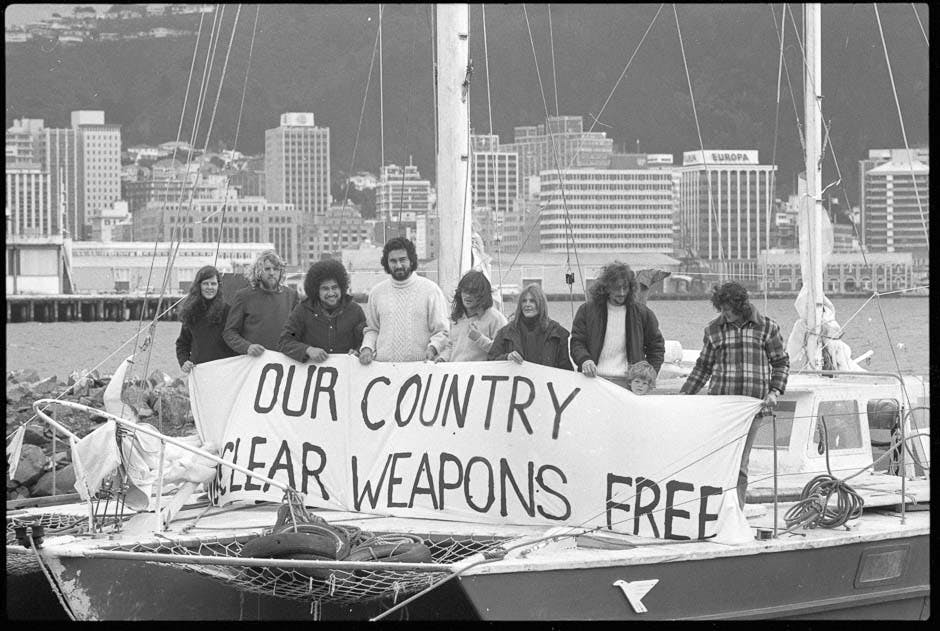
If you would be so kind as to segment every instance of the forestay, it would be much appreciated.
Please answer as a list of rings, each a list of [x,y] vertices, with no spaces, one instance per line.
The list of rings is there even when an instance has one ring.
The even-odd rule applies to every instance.
[[[243,356],[198,365],[189,377],[193,411],[202,441],[222,446],[222,458],[297,488],[310,506],[396,516],[507,524],[581,525],[658,538],[742,541],[752,537],[736,500],[735,487],[747,427],[761,405],[756,398],[722,396],[637,396],[607,381],[529,363],[493,362],[432,364],[375,362],[362,367],[353,356],[332,356],[323,364],[302,364],[268,350],[258,358]],[[236,500],[282,500],[282,492],[236,471],[220,469],[211,494],[221,504]]]

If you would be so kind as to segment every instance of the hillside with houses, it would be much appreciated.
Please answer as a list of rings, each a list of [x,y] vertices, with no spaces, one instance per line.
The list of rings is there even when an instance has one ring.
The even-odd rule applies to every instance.
[[[36,41],[46,44],[69,46],[86,42],[178,38],[195,35],[201,14],[211,14],[214,10],[213,5],[193,4],[114,4],[106,11],[100,12],[91,6],[78,6],[70,13],[53,13],[50,17],[31,24],[5,26],[5,44],[15,44]]]

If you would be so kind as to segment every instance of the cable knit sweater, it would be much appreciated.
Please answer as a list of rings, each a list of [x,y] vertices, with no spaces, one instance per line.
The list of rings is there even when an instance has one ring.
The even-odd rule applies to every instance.
[[[370,292],[366,309],[366,323],[362,347],[375,350],[375,359],[379,361],[423,361],[428,347],[433,346],[439,354],[446,346],[449,323],[444,295],[436,283],[413,273],[406,281],[399,281],[389,278],[374,286]]]

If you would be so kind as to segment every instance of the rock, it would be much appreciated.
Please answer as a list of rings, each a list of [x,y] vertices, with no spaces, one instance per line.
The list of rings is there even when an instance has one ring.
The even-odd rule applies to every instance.
[[[174,381],[168,374],[158,369],[156,369],[147,380],[153,389],[159,386],[168,386]]]
[[[180,394],[173,390],[169,390],[162,394],[161,405],[161,417],[162,421],[174,427],[180,427],[188,423],[194,422],[190,404],[189,397]]]
[[[73,465],[70,464],[65,467],[55,472],[55,494],[71,493],[75,491],[74,487],[75,481],[75,474]],[[47,496],[53,495],[53,474],[50,470],[37,480],[30,488],[30,496],[34,497]]]
[[[17,382],[9,382],[8,380],[7,385],[6,399],[10,402],[19,402],[26,396],[32,394],[28,384]]]
[[[14,370],[7,373],[7,380],[14,383],[29,383],[39,381],[40,377],[38,373],[35,369],[28,368],[26,369]]]
[[[31,425],[26,428],[24,435],[24,444],[36,445],[41,447],[47,444],[51,444],[50,436],[47,436],[43,428],[39,427],[34,427]]]
[[[88,395],[89,398],[100,403],[103,402],[103,394],[106,386],[101,386],[97,387],[89,388]]]
[[[29,444],[23,444],[21,452],[21,458],[14,477],[11,479],[27,486],[39,479],[45,472],[44,466],[46,465],[47,458],[41,447]]]
[[[42,395],[46,395],[54,393],[58,388],[58,381],[56,376],[51,376],[32,385],[32,391],[37,394]]]

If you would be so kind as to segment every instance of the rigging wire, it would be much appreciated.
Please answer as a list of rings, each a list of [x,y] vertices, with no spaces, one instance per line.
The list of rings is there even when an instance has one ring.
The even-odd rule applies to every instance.
[[[929,234],[924,213],[922,201],[918,186],[909,144],[907,136],[894,77],[885,41],[881,19],[877,4],[873,3],[874,10],[885,58],[887,68],[891,84],[892,92],[895,102],[902,134],[910,168],[912,181],[921,221],[925,236],[927,253],[929,258]]]
[[[651,30],[663,8],[665,4],[660,4],[657,10],[636,47],[630,57],[627,61],[621,73],[592,123],[587,133],[591,133],[610,101],[614,93],[621,82],[626,75],[634,60],[638,52]],[[521,249],[527,241],[533,229],[538,226],[541,220],[541,215],[545,208],[544,203],[538,207],[538,211],[532,226],[527,234],[509,267],[506,269],[505,274],[510,272],[522,251]],[[586,138],[586,134],[582,134],[577,147],[566,168],[570,168],[574,163],[580,153]],[[503,281],[503,275],[500,278],[500,285]]]
[[[885,313],[879,297],[877,285],[872,297],[875,298],[875,304],[878,310],[880,319],[884,329],[890,352],[899,376],[901,375],[901,369],[899,359],[896,352],[896,348],[887,325]],[[802,63],[805,69],[807,65],[805,50],[792,11],[788,5],[788,11],[796,36],[797,41],[800,47]],[[829,148],[832,155],[840,182],[842,181],[841,170],[840,172],[833,143],[829,141]],[[909,407],[912,406],[909,394],[906,389],[902,388],[902,393],[908,403]],[[866,266],[870,265],[867,255],[864,249],[861,252],[863,260]],[[825,128],[827,137],[829,136],[829,125],[825,122],[825,118],[821,117]],[[853,226],[858,237],[858,231],[853,221]],[[821,108],[821,104],[817,102],[817,107]],[[816,86],[811,86],[815,92]],[[850,202],[846,196],[846,198],[847,204]],[[884,44],[883,33],[882,33],[882,41]],[[903,130],[903,119],[902,121],[902,132]],[[844,184],[843,186],[843,192],[845,192]]]
[[[549,27],[550,45],[551,51],[552,65],[553,85],[555,101],[555,115],[559,117],[558,92],[558,87],[556,71],[555,54],[551,8],[551,3],[547,4],[547,8]]]
[[[236,150],[241,124],[249,74],[260,12],[260,3],[256,7],[256,12],[249,49],[243,84],[243,89],[240,103],[232,149],[234,159],[235,150]],[[213,261],[213,267],[217,265],[221,241],[221,228],[218,233],[215,253]],[[222,210],[219,222],[220,226],[224,226],[227,204],[223,204]],[[227,191],[230,176],[226,179],[226,189]]]
[[[379,99],[380,121],[380,160],[381,168],[384,168],[385,164],[384,139],[384,97],[383,64],[382,25],[384,9],[384,5],[379,2],[378,9],[378,44],[379,66]]]
[[[491,97],[491,87],[486,29],[485,3],[481,4],[482,20],[482,26],[484,50],[484,60],[486,76],[487,105],[489,126],[488,129],[488,134],[493,136],[493,123]],[[494,277],[502,278],[501,265],[502,218],[498,204],[495,212],[496,218],[495,258],[496,268]],[[498,292],[501,300],[503,288],[500,281]],[[471,144],[471,152],[473,152],[473,148]]]
[[[584,276],[581,266],[574,237],[574,231],[567,203],[564,184],[564,180],[558,158],[558,149],[554,134],[549,123],[549,111],[539,68],[534,41],[525,3],[522,6],[527,28],[534,61],[536,66],[536,73],[540,89],[546,122],[545,126],[548,133],[552,148],[552,156],[559,183],[559,189],[561,193],[566,229],[566,283],[570,278],[571,269],[570,264],[570,253],[573,248],[577,265],[581,279],[583,294],[587,294]],[[572,290],[573,280],[569,285],[569,294]]]
[[[708,193],[708,200],[710,213],[712,218],[716,223],[718,234],[718,254],[719,261],[724,261],[724,256],[722,242],[722,232],[720,219],[716,215],[717,209],[712,207],[713,195],[711,177],[708,167],[708,163],[705,153],[699,120],[697,113],[692,85],[678,17],[677,9],[675,4],[672,4],[684,67],[688,85],[693,113],[704,166]],[[729,239],[730,237],[730,222],[729,224]]]
[[[917,23],[924,38],[924,40],[929,48],[929,40],[922,23],[918,12],[914,3],[911,3],[911,7],[914,12]]]
[[[775,119],[771,165],[776,165],[777,145],[779,133],[779,123],[781,88],[782,73],[784,62],[784,42],[785,24],[784,15],[785,7],[781,7],[781,21],[779,38],[780,42],[780,52],[778,62],[775,108]],[[770,246],[770,238],[769,234],[771,203],[768,199],[767,217],[765,223],[765,259],[764,272],[766,277],[767,270],[767,264]],[[764,292],[764,312],[767,313],[769,297],[768,298],[769,284],[767,277],[763,280]],[[771,180],[770,191],[776,191],[776,168],[771,173]],[[773,15],[773,8],[769,7],[772,15]]]

